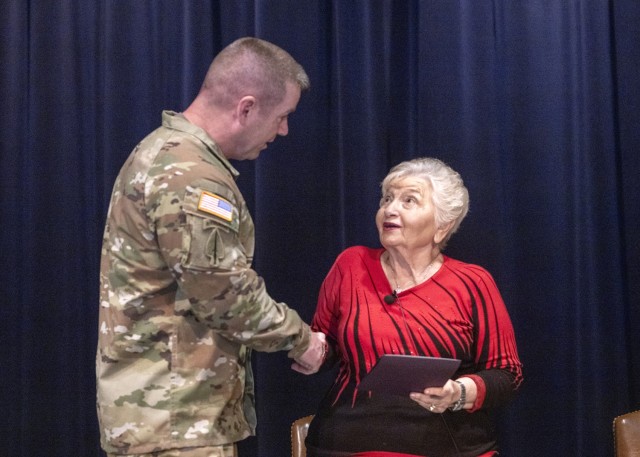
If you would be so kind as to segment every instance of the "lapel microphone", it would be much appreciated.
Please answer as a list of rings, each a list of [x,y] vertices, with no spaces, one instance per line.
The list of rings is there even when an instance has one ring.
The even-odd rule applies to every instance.
[[[392,294],[387,295],[383,298],[385,303],[389,305],[394,304],[398,298],[396,290],[393,290]]]

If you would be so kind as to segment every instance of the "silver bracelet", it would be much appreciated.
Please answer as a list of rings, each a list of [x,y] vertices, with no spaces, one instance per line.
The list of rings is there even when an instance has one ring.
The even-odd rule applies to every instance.
[[[449,406],[449,410],[454,411],[459,411],[463,409],[464,405],[466,402],[466,387],[461,381],[457,380],[455,382],[459,384],[461,390],[461,394],[459,400]]]

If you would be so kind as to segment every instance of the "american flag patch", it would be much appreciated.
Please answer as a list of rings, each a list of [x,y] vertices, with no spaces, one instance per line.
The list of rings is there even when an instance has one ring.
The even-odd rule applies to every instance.
[[[227,221],[231,222],[233,213],[233,205],[221,197],[215,194],[203,191],[200,197],[197,209],[217,216]]]

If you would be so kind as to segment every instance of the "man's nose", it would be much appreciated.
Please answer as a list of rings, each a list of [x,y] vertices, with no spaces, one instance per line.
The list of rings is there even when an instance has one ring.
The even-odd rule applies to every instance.
[[[286,119],[282,121],[279,126],[278,133],[281,136],[286,136],[288,133],[288,122]]]

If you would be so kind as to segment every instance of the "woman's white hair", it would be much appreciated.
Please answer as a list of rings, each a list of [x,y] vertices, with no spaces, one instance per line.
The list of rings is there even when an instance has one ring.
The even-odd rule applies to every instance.
[[[446,227],[448,224],[452,224],[445,237],[439,244],[439,248],[443,250],[452,235],[457,231],[469,208],[469,195],[460,174],[440,160],[435,158],[426,157],[405,161],[393,167],[381,183],[382,192],[383,196],[392,182],[408,177],[420,178],[431,185],[431,196],[435,209],[435,223],[438,228]]]

